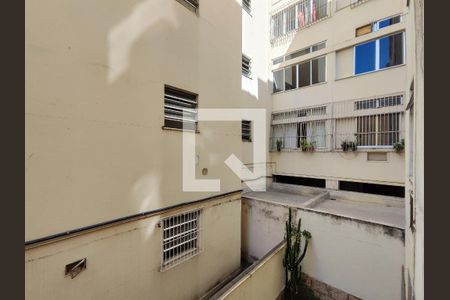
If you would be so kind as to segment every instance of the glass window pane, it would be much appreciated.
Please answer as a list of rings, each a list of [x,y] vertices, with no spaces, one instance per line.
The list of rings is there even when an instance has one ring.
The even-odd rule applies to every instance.
[[[319,20],[327,16],[327,11],[328,1],[326,0],[318,0],[314,2],[315,8],[314,8],[312,13],[313,15],[313,19]]]
[[[296,29],[296,19],[295,10],[295,6],[292,6],[286,9],[286,32],[289,32]]]
[[[323,42],[312,46],[312,52],[320,50],[325,48],[326,44],[326,42]]]
[[[297,65],[294,65],[294,66],[284,69],[285,73],[285,90],[288,90],[297,88]]]
[[[378,29],[380,29],[400,22],[400,16],[394,16],[396,17],[389,18],[378,22]]]
[[[298,65],[299,67],[299,87],[309,86],[310,84],[310,61],[303,63]]]
[[[279,57],[272,60],[273,65],[274,64],[278,64],[282,62],[283,62],[283,57]]]
[[[323,82],[325,81],[325,77],[326,61],[325,57],[321,57],[317,59],[314,59],[312,62],[312,84]]]
[[[355,74],[358,74],[375,70],[375,47],[376,43],[377,42],[373,41],[359,45],[355,47]]]
[[[294,58],[310,53],[310,48],[305,48],[307,49],[303,49],[298,51],[285,56],[285,60],[293,59]]]
[[[274,73],[273,74],[273,92],[276,92],[283,91],[284,84],[283,79],[283,69],[272,72]]]
[[[401,64],[403,63],[403,34],[402,33],[393,35],[380,39],[379,42],[380,43],[379,50],[380,69]]]

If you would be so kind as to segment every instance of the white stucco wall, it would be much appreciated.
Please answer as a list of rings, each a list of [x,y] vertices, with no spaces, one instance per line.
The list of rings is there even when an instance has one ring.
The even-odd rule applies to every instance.
[[[402,279],[402,266],[404,262],[404,249],[403,230],[359,221],[341,218],[331,215],[308,211],[298,210],[296,216],[302,219],[302,229],[310,231],[312,235],[311,242],[304,260],[302,271],[319,280],[360,298],[370,300],[380,300],[401,299]]]
[[[316,279],[352,295],[365,299],[382,300],[401,299],[402,279],[402,266],[404,262],[404,238],[402,229],[340,217],[334,215],[299,209],[293,212],[302,219],[302,229],[310,231],[313,236],[302,264],[302,271]],[[256,258],[260,258],[272,248],[284,237],[285,223],[288,211],[288,207],[242,198],[242,248],[245,253]]]

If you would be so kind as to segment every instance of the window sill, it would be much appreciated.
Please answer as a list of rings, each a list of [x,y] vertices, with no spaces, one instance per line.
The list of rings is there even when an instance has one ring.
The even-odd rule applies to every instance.
[[[198,134],[201,132],[198,129],[196,130],[187,129],[175,128],[163,126],[161,128],[164,130],[173,131],[190,132]]]
[[[366,75],[380,72],[389,70],[406,66],[405,62],[404,64],[402,64],[394,66],[381,69],[367,72],[363,73],[357,74],[352,75],[340,78],[336,78],[335,81],[345,80],[346,79],[358,77]]]

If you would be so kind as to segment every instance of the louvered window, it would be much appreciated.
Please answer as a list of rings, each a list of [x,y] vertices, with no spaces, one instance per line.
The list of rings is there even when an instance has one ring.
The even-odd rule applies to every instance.
[[[198,95],[190,92],[185,91],[169,86],[165,85],[164,104],[164,127],[171,128],[194,130],[197,130],[197,107],[198,103],[197,101]]]
[[[246,76],[250,76],[251,74],[251,60],[248,56],[244,55],[242,55],[242,74]]]
[[[251,10],[251,1],[249,0],[242,0],[242,5],[245,10],[246,10],[249,14]]]
[[[199,7],[199,0],[176,0],[180,3],[187,8],[192,11],[197,12],[197,11]]]
[[[379,98],[365,100],[357,101],[355,103],[355,110],[375,109],[384,107],[401,105],[402,103],[403,96],[401,95],[394,95],[396,96],[391,96]]]
[[[251,121],[242,120],[242,140],[245,141],[251,141]]]

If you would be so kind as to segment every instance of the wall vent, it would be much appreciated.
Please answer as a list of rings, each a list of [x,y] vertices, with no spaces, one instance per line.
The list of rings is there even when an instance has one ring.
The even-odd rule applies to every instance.
[[[326,180],[324,179],[306,177],[288,176],[282,175],[273,175],[273,180],[274,182],[291,184],[315,187],[325,188],[326,186]]]
[[[365,183],[361,182],[339,181],[339,190],[358,192],[372,194],[382,195],[386,196],[401,197],[403,198],[405,195],[405,188],[402,186],[398,186],[378,184]]]

